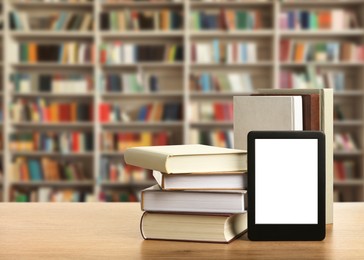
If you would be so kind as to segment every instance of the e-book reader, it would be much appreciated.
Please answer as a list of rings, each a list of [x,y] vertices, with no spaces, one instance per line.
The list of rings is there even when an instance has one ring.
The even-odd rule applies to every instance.
[[[253,131],[248,134],[248,236],[250,240],[280,240],[284,241],[295,240],[323,240],[325,236],[325,136],[322,132],[314,131]]]

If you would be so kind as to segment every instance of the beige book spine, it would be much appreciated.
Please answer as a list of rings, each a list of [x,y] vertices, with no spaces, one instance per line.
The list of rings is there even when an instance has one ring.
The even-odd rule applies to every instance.
[[[156,170],[162,172],[168,172],[166,165],[167,163],[168,155],[152,152],[146,152],[141,150],[133,149],[127,149],[124,158],[126,163],[130,165],[141,167],[143,168]]]

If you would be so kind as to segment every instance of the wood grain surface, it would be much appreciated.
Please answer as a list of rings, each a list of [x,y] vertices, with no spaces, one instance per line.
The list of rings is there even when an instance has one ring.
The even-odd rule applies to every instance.
[[[91,203],[85,204],[61,203],[57,204],[45,203],[24,204],[14,203],[0,203],[0,259],[346,259],[364,259],[364,203],[336,203],[334,207],[334,225],[327,225],[327,236],[325,240],[320,242],[250,242],[245,235],[230,244],[179,242],[143,240],[139,230],[139,220],[142,213],[138,203]]]

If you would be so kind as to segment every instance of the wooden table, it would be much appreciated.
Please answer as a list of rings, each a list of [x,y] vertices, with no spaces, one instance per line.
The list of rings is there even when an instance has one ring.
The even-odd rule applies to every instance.
[[[293,259],[364,259],[364,203],[339,203],[334,206],[335,213],[334,224],[327,227],[327,235],[325,240],[321,242],[252,242],[247,239],[246,235],[230,244],[197,243],[143,240],[139,231],[139,220],[142,212],[138,203],[97,203],[79,204],[65,203],[54,204],[46,203],[22,204],[0,203],[0,259],[172,259],[229,259],[233,258],[256,259],[280,259],[284,258]]]

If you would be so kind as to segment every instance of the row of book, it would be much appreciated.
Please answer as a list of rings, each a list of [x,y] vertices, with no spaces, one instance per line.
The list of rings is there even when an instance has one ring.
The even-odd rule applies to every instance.
[[[82,152],[93,151],[93,133],[75,131],[73,132],[43,132],[21,133],[15,133],[11,134],[9,144],[11,151],[31,151],[54,152],[58,152],[64,154]]]
[[[334,163],[334,179],[337,180],[350,180],[355,179],[355,162],[352,160],[335,160]]]
[[[41,30],[64,31],[88,31],[92,30],[94,21],[91,13],[76,13],[61,11],[63,12],[46,13],[38,14],[34,14],[26,12],[12,12],[9,14],[10,28],[13,30],[25,31],[34,30]]]
[[[55,189],[47,187],[41,187],[37,189],[27,190],[13,190],[11,195],[12,201],[17,202],[90,202],[94,201],[94,197],[90,192],[71,189]]]
[[[128,64],[138,62],[161,61],[171,62],[183,60],[183,47],[177,44],[157,45],[138,45],[131,43],[113,42],[111,43],[103,43],[100,48],[100,62],[104,64]]]
[[[34,101],[22,99],[18,99],[11,104],[10,111],[13,122],[41,122],[45,123],[50,122],[78,122],[93,121],[93,108],[92,104],[80,102],[62,102],[52,101],[48,102],[43,99],[38,99]]]
[[[191,102],[190,107],[190,121],[195,123],[200,122],[208,122],[221,121],[232,122],[233,118],[233,102],[212,102],[202,101],[200,102]]]
[[[336,8],[329,10],[291,10],[283,12],[279,15],[279,24],[281,29],[298,30],[307,30],[305,29],[313,30],[317,29],[336,30],[342,30],[347,29],[356,28],[360,27],[358,18],[356,14],[352,11],[341,9]]]
[[[119,159],[113,159],[102,157],[100,160],[100,176],[101,180],[106,181],[125,183],[129,183],[133,182],[135,183],[144,181],[149,179],[150,175],[150,171],[137,167],[127,165]]]
[[[107,191],[102,191],[99,196],[99,201],[104,202],[135,202],[139,201],[137,195],[131,192],[125,191],[109,190],[105,190]]]
[[[233,148],[233,131],[231,130],[227,130],[223,131],[219,130],[204,130],[192,129],[190,132],[190,143],[195,144],[201,144],[215,146],[220,147]]]
[[[141,77],[141,74],[131,73],[124,73],[122,74],[109,74],[104,76],[103,79],[103,85],[102,89],[106,92],[113,92],[134,93],[138,93],[145,92],[145,91]]]
[[[286,70],[280,71],[280,88],[331,88],[337,91],[341,91],[345,90],[345,73],[341,71],[322,71],[312,66],[308,66],[305,72],[298,72],[290,71]]]
[[[351,133],[345,132],[341,132],[343,133],[335,133],[334,136],[334,144],[333,144],[335,152],[336,151],[348,151],[346,152],[354,151],[358,150],[358,147]]]
[[[38,159],[28,159],[24,157],[18,157],[13,160],[11,167],[12,177],[12,181],[25,181],[23,182],[32,181],[72,181],[83,180],[87,179],[86,170],[85,172],[84,165],[80,162],[64,162],[49,158],[45,157]]]
[[[101,22],[100,26],[102,30],[130,31],[149,30],[160,30],[164,31],[181,29],[183,25],[183,17],[181,12],[179,11],[165,9],[161,10],[156,10],[140,11],[125,9],[121,11],[117,11],[105,12],[101,13],[100,22]]]
[[[316,62],[337,62],[341,61],[345,62],[355,62],[364,61],[364,45],[348,42],[316,42],[298,41],[285,39],[280,42],[280,60],[287,62],[305,62],[309,61]]]
[[[261,29],[264,27],[263,20],[263,16],[262,12],[258,10],[250,11],[241,10],[223,9],[218,10],[192,11],[190,15],[192,19],[190,23],[191,29],[198,30],[217,30],[215,29],[224,30],[252,30]]]
[[[169,144],[170,133],[166,131],[158,132],[150,132],[145,131],[141,132],[105,132],[101,133],[101,149],[106,152],[115,151],[124,152],[128,147],[145,146],[165,145]]]
[[[91,63],[95,61],[94,54],[94,45],[90,43],[72,42],[67,42],[60,44],[45,44],[30,42],[23,43],[19,43],[19,54],[18,58],[19,62],[33,63],[40,62],[55,62],[63,64],[80,64]]]
[[[236,63],[250,63],[257,62],[257,46],[255,42],[223,42],[218,40],[214,40],[211,42],[198,42],[192,43],[191,50],[191,61],[195,63],[225,63],[229,64]]]
[[[246,175],[246,151],[199,145],[178,145],[174,146],[138,147],[126,150],[125,159],[127,164],[153,170],[153,176],[158,184],[142,191],[141,198],[141,205],[144,212],[141,221],[141,232],[144,239],[183,240],[181,241],[229,242],[244,232],[247,228],[246,197],[247,180]],[[235,159],[239,163],[230,163]],[[227,224],[230,228],[228,233],[226,228]],[[217,214],[222,218],[216,219]]]
[[[215,74],[204,72],[197,74],[191,74],[189,80],[190,90],[200,92],[253,92],[254,87],[252,81],[250,73],[237,73],[231,72],[223,74],[213,73]]]
[[[143,105],[135,110],[137,111],[130,111],[124,110],[120,104],[105,103],[99,104],[99,120],[104,123],[111,122],[121,122],[140,121],[149,122],[172,121],[181,120],[182,116],[182,107],[180,103],[168,103],[156,102],[151,104]]]
[[[75,94],[88,93],[92,91],[93,87],[93,78],[91,75],[71,74],[42,74],[38,75],[23,73],[17,73],[11,75],[12,89],[17,93],[30,93],[38,91],[41,92],[61,94],[68,93]]]

